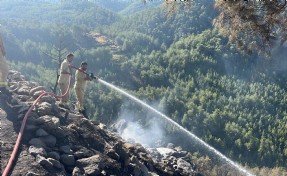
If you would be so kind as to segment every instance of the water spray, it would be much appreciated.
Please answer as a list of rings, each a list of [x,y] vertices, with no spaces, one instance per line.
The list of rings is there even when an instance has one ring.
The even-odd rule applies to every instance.
[[[196,141],[198,142],[212,152],[224,160],[228,163],[233,166],[242,173],[243,173],[248,176],[255,176],[255,175],[250,173],[245,169],[241,166],[237,164],[231,160],[211,146],[209,145],[194,134],[187,130],[164,114],[150,106],[144,102],[140,100],[134,96],[115,86],[101,79],[97,79],[99,83],[100,83],[124,95],[143,106],[144,107],[154,112],[160,116],[162,118],[166,120],[178,128]]]

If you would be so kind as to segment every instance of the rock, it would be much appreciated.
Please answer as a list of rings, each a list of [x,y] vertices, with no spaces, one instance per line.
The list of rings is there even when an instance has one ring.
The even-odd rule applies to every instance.
[[[179,152],[183,151],[182,147],[178,146],[174,148],[175,150]]]
[[[168,143],[167,146],[167,148],[172,149],[176,148],[175,147],[173,143]]]
[[[102,123],[97,122],[99,121],[94,120],[90,120],[90,122],[97,126],[98,126]]]
[[[36,136],[41,137],[50,135],[44,130],[45,129],[40,128],[36,131]]]
[[[124,143],[124,147],[130,151],[135,151],[136,147],[135,144],[128,143]]]
[[[63,164],[67,166],[71,166],[75,165],[75,160],[74,155],[72,155],[64,154],[60,156],[60,160],[62,163]]]
[[[59,161],[52,158],[48,158],[47,160],[51,163],[53,164],[53,166],[59,169],[63,168],[63,166]]]
[[[107,156],[108,156],[113,159],[117,161],[119,160],[120,156],[112,149],[111,149],[107,152]]]
[[[69,113],[67,117],[70,121],[71,120],[75,121],[83,118],[83,116],[81,115],[76,114],[72,113]]]
[[[140,144],[136,144],[136,152],[138,153],[142,152],[143,153],[147,153],[147,150],[141,145]]]
[[[121,162],[123,166],[128,166],[130,162],[129,154],[128,151],[127,151],[124,149],[122,144],[121,143],[117,143],[114,147],[115,152],[119,155],[120,159],[120,163]]]
[[[39,87],[35,87],[30,90],[29,94],[30,96],[34,96],[35,93],[39,91],[44,91],[47,89],[43,86],[37,86]]]
[[[86,149],[88,148],[83,147],[81,148],[79,149],[81,150],[76,151],[74,154],[74,156],[78,159],[87,158],[93,156],[95,153],[90,150]]]
[[[57,139],[61,140],[65,139],[68,135],[72,135],[69,133],[70,132],[65,129],[67,128],[63,126],[57,127],[51,124],[44,124],[46,125],[42,125],[41,127],[50,134],[58,137],[57,138]]]
[[[19,114],[17,118],[19,119],[17,120],[21,120],[19,121],[23,120],[24,116],[25,118],[25,114]]]
[[[159,175],[153,172],[148,172],[147,176],[159,176]]]
[[[44,102],[40,103],[37,107],[37,111],[40,116],[48,115],[52,115],[52,105],[46,102]]]
[[[35,173],[28,171],[30,172],[27,172],[25,176],[42,176],[40,175]]]
[[[101,161],[101,159],[100,155],[94,155],[94,156],[87,158],[81,159],[76,162],[77,167],[84,170],[85,172],[85,174],[90,175],[96,175],[100,174],[100,170],[99,165]]]
[[[38,155],[36,157],[36,162],[43,166],[48,168],[52,168],[53,166],[54,165],[45,158],[45,157]]]
[[[39,87],[39,83],[32,81],[30,81],[30,85],[32,88]]]
[[[18,114],[25,114],[28,110],[30,107],[26,105],[22,106],[18,111]]]
[[[31,111],[28,117],[28,124],[30,119],[30,122],[38,118],[39,117],[37,113],[32,111]],[[24,116],[25,118],[26,112],[22,112],[24,113],[18,113],[18,120],[23,120]]]
[[[48,153],[47,157],[52,158],[56,160],[60,160],[60,156],[58,152],[53,151]]]
[[[44,93],[43,91],[38,91],[34,93],[33,96],[34,99],[37,99],[40,95]]]
[[[59,148],[61,152],[64,152],[66,154],[73,154],[73,151],[72,151],[70,146],[68,145],[64,145],[66,146],[62,146]]]
[[[28,123],[25,127],[25,130],[32,131],[36,131],[34,130],[38,129],[38,126],[29,124]]]
[[[156,148],[159,153],[163,156],[168,156],[172,155],[175,151],[173,149],[167,148]]]
[[[104,124],[101,123],[97,126],[101,129],[107,129],[107,126]]]
[[[15,108],[19,103],[18,99],[16,97],[12,97],[11,101],[11,105],[14,105]],[[20,104],[19,106],[21,106]]]
[[[29,96],[25,95],[19,95],[17,98],[23,102],[25,102],[29,100],[31,98]]]
[[[15,91],[17,88],[17,84],[11,84],[9,88],[13,91]]]
[[[24,86],[20,86],[20,87],[17,91],[18,94],[21,95],[29,95],[30,89],[31,88],[25,85]]]
[[[131,170],[133,176],[140,176],[141,174],[140,168],[135,164],[131,163],[128,165],[129,170]]]
[[[139,167],[141,171],[142,175],[147,175],[148,173],[148,169],[144,164],[140,162],[139,165]]]
[[[185,157],[188,153],[187,151],[177,151],[173,153],[172,156],[175,156],[177,158]]]
[[[40,139],[38,138],[32,138],[29,142],[29,144],[34,146],[37,147],[46,147],[45,143]]]
[[[41,141],[43,141],[47,147],[54,147],[55,146],[57,141],[56,139],[57,138],[51,135],[49,135],[47,136],[39,137]]]
[[[191,164],[180,158],[180,159],[177,160],[177,169],[182,170],[183,170],[184,175],[185,174],[189,174],[193,172],[193,169]]]
[[[19,73],[21,72],[15,72],[13,73],[12,73],[8,75],[8,79],[16,81],[23,80],[22,78],[23,78],[21,74]]]
[[[84,172],[79,169],[81,168],[76,167],[73,169],[72,176],[84,176],[85,173]]]
[[[28,150],[31,155],[35,157],[38,155],[42,155],[40,156],[46,157],[47,155],[47,154],[44,148],[42,147],[36,147],[32,145],[33,146],[30,146]]]
[[[149,153],[150,153],[153,158],[153,159],[157,160],[161,160],[162,156],[157,150],[158,149],[153,148],[149,148],[147,149]]]
[[[45,95],[47,96],[43,96],[41,99],[41,102],[46,102],[50,104],[55,104],[56,100],[55,98],[50,95]]]
[[[45,115],[38,118],[39,123],[38,121],[39,126],[40,124],[44,124],[46,126],[51,126],[52,124],[53,128],[58,128],[60,126],[60,122],[59,118],[58,118],[54,116],[49,115]]]

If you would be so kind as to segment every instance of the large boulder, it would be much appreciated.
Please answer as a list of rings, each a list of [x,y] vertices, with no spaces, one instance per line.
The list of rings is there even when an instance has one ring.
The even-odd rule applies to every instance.
[[[17,93],[21,95],[29,95],[30,89],[30,87],[29,87],[25,85],[23,86],[18,87]]]
[[[101,170],[100,169],[101,159],[100,155],[95,155],[93,156],[88,158],[84,158],[79,160],[78,159],[76,163],[77,167],[85,171],[83,172],[88,175],[96,175],[100,174]]]
[[[186,161],[180,158],[180,159],[177,160],[177,169],[181,171],[183,171],[181,172],[185,175],[189,175],[190,173],[190,175],[194,172],[193,169],[192,165]]]
[[[43,141],[43,142],[47,147],[51,147],[51,148],[55,146],[57,141],[56,137],[55,137],[52,135],[47,135],[49,136],[43,136],[38,138],[42,141]]]
[[[60,159],[61,163],[65,165],[66,166],[71,166],[75,165],[75,160],[74,155],[66,154],[62,154],[60,157]]]
[[[41,102],[46,102],[50,104],[55,104],[56,100],[56,98],[50,95],[46,95],[41,98]]]
[[[39,86],[32,88],[29,93],[30,96],[34,96],[35,93],[39,91],[44,91],[47,89],[43,86]]]
[[[52,110],[53,106],[51,104],[46,102],[41,102],[43,103],[38,104],[37,108],[36,108],[38,113],[40,116],[49,115],[53,115]]]
[[[84,171],[85,174],[90,175],[98,175],[103,171],[108,175],[118,175],[122,174],[120,165],[114,160],[112,160],[103,155],[95,155],[93,156],[88,158],[84,158],[79,160],[77,160],[76,165],[79,169]]]
[[[44,129],[40,128],[36,131],[36,136],[39,137],[48,136],[49,135]]]
[[[42,147],[38,147],[31,145],[28,150],[29,150],[29,152],[32,156],[36,157],[38,155],[42,155],[40,156],[46,157],[47,155],[47,154],[44,148]]]
[[[43,166],[47,168],[52,168],[53,166],[53,164],[44,157],[40,155],[37,155],[36,158],[36,162]]]
[[[38,124],[41,125],[43,124],[46,128],[48,126],[54,129],[54,128],[58,128],[60,126],[60,122],[59,118],[51,115],[45,115],[38,118]]]

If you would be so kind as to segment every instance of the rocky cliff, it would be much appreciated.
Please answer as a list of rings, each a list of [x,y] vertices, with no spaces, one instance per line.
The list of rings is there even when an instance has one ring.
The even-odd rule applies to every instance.
[[[162,176],[171,175],[201,175],[196,170],[195,165],[191,163],[187,152],[173,146],[148,149],[137,143],[132,144],[127,142],[116,133],[108,129],[105,125],[92,120],[89,120],[68,110],[58,106],[58,102],[54,97],[48,96],[44,96],[39,103],[33,110],[28,119],[21,144],[12,168],[9,175],[23,175],[28,176],[45,175],[49,176],[64,175],[108,175],[127,176],[131,175],[136,176],[153,176],[158,175]],[[0,116],[1,172],[3,172],[11,154],[24,116],[29,108],[45,88],[34,82],[26,81],[20,73],[15,71],[10,71],[9,76],[9,89],[0,90]]]

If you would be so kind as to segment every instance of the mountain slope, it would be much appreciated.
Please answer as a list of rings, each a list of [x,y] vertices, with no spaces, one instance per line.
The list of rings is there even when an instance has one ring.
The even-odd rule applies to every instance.
[[[167,149],[170,153],[171,150],[175,156],[163,159],[153,158],[153,156],[160,156],[160,150],[148,150],[139,144],[134,144],[128,143],[122,139],[116,134],[106,129],[104,125],[84,118],[65,109],[58,107],[58,103],[52,96],[45,96],[32,112],[27,122],[19,153],[16,157],[16,161],[9,175],[17,175],[21,174],[30,175],[62,175],[97,175],[101,176],[106,175],[176,175],[202,175],[195,171],[195,166],[186,161],[187,153],[181,150]],[[0,130],[1,142],[1,162],[4,164],[1,169],[5,166],[10,156],[19,127],[24,115],[27,111],[29,106],[44,88],[37,85],[37,83],[25,81],[21,75],[17,72],[10,72],[9,78],[12,78],[10,84],[11,91],[1,89],[0,94],[0,121],[1,126]],[[167,163],[173,163],[172,165]]]

